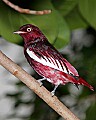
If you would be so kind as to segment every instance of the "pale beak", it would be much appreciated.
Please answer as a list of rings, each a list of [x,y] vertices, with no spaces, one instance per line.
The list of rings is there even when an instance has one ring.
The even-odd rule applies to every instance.
[[[28,32],[20,31],[16,31],[12,33],[17,34],[23,34]]]

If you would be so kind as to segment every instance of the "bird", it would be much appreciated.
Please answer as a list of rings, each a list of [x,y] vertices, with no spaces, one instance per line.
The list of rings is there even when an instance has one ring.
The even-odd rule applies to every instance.
[[[72,83],[73,84],[78,88],[79,85],[83,85],[87,87],[91,90],[94,91],[94,88],[82,78],[79,76],[78,72],[60,53],[48,40],[38,27],[34,25],[30,24],[28,24],[21,26],[18,30],[13,33],[18,34],[23,38],[24,42],[24,54],[28,62],[33,69],[41,76],[42,76],[42,79],[39,79],[38,82],[40,83],[40,87],[42,85],[42,81],[45,80],[49,81],[51,83],[55,86],[53,90],[51,92],[52,96],[54,96],[56,90],[59,85],[64,85],[68,83]]]

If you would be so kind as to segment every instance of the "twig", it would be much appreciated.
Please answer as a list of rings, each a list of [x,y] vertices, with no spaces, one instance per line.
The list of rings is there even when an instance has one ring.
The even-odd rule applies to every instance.
[[[36,11],[28,9],[24,9],[16,5],[15,5],[8,0],[2,0],[2,1],[15,10],[21,13],[32,14],[39,15],[50,14],[51,12],[51,10],[46,10],[40,11]]]
[[[60,115],[66,120],[79,120],[64,104],[60,102],[56,96],[52,97],[51,93],[47,90],[44,86],[40,87],[40,84],[31,76],[29,74],[16,64],[9,58],[4,54],[3,54],[0,49],[0,65],[1,65],[6,69],[12,73],[13,75],[19,79],[24,83],[32,90],[41,98],[52,108]]]

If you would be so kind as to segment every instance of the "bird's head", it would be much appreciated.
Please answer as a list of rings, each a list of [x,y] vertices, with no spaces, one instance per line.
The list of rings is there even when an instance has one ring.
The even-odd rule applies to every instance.
[[[43,33],[41,32],[39,28],[31,24],[27,24],[22,26],[21,26],[19,30],[14,32],[16,34],[18,34],[23,37],[25,43],[27,43],[31,41],[34,41],[38,38],[44,37]]]

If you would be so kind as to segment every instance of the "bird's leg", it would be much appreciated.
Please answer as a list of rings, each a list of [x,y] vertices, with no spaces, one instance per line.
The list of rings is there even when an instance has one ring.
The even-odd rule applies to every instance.
[[[38,79],[38,81],[40,84],[41,87],[43,83],[41,82],[44,80],[46,80],[46,78],[41,78],[43,79]]]
[[[51,90],[52,98],[55,94],[55,92],[57,88],[59,85],[60,84],[56,85],[55,86],[53,90],[52,92]]]

